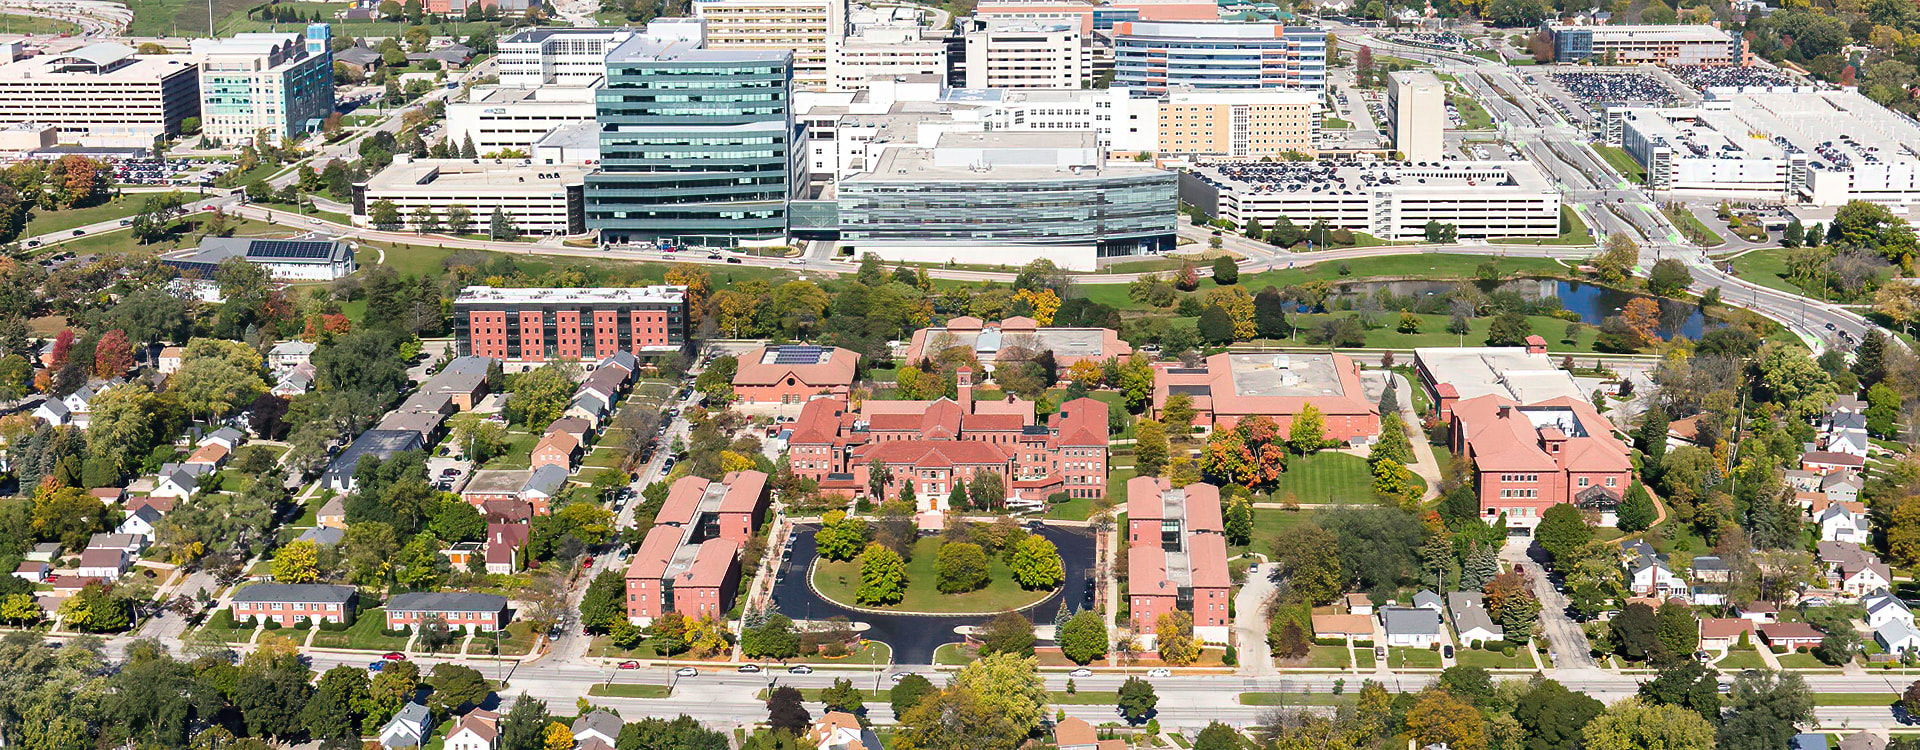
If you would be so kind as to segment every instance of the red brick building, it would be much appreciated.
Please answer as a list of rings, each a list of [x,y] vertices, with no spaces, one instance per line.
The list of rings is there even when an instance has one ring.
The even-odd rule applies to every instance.
[[[694,528],[700,538],[724,538],[743,545],[751,538],[764,519],[769,504],[768,475],[763,472],[749,470],[732,472],[716,483],[699,477],[687,476],[675,481],[655,518],[655,524]]]
[[[684,348],[689,340],[684,287],[658,286],[628,288],[525,288],[505,289],[477,286],[464,288],[454,302],[454,324],[459,354],[493,357],[511,363],[540,363],[553,360],[599,360],[621,350],[637,355],[673,353]]]
[[[839,398],[809,400],[794,426],[788,449],[794,473],[820,481],[822,488],[851,495],[866,492],[875,460],[885,467],[893,487],[912,480],[922,511],[943,511],[954,480],[970,481],[976,474],[991,470],[1002,475],[1010,495],[1034,501],[1060,491],[1074,498],[1104,497],[1108,461],[1107,404],[1087,397],[1068,402],[1045,425],[1037,421],[1033,403],[1009,397],[1003,400],[975,401],[972,396],[973,374],[967,367],[959,369],[959,398],[928,401],[865,401],[858,411]]]
[[[1525,405],[1495,394],[1458,401],[1453,407],[1449,443],[1455,454],[1472,458],[1477,470],[1477,485],[1482,516],[1490,524],[1504,514],[1509,529],[1531,534],[1546,509],[1555,504],[1576,502],[1597,507],[1618,504],[1632,479],[1632,467],[1627,446],[1613,436],[1611,425],[1584,399],[1560,397]]]
[[[1241,419],[1260,414],[1275,420],[1284,438],[1290,430],[1293,417],[1310,404],[1323,415],[1327,440],[1370,442],[1380,431],[1380,415],[1362,387],[1359,366],[1344,354],[1221,354],[1208,357],[1200,367],[1188,368],[1179,363],[1157,363],[1152,409],[1155,416],[1163,416],[1168,399],[1177,392],[1190,396],[1195,413],[1194,425],[1201,428],[1232,427]]]
[[[1230,602],[1231,592],[1219,489],[1213,485],[1198,483],[1175,489],[1166,478],[1136,477],[1128,481],[1128,595],[1135,634],[1152,634],[1160,617],[1177,609],[1191,613],[1196,637],[1205,641],[1225,643],[1231,624]]]
[[[507,598],[492,594],[447,592],[413,592],[394,595],[385,606],[387,629],[411,628],[416,629],[433,617],[437,617],[450,628],[463,627],[484,632],[504,627],[507,620]]]
[[[799,345],[761,347],[745,352],[737,357],[738,366],[732,383],[737,401],[743,404],[802,404],[816,394],[843,393],[852,386],[859,354],[843,348]]]
[[[670,609],[694,619],[710,614],[718,618],[731,609],[740,574],[739,553],[763,521],[770,500],[765,473],[751,470],[728,473],[719,483],[688,475],[675,482],[625,574],[629,621],[642,626]]]
[[[235,592],[229,606],[233,619],[241,623],[251,618],[276,621],[283,626],[292,626],[303,620],[315,622],[352,623],[357,595],[354,587],[319,584],[258,583],[241,588]]]

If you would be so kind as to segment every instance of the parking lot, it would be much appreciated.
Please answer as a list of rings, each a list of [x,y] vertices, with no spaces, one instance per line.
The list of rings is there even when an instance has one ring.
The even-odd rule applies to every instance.
[[[215,179],[238,167],[234,164],[218,160],[196,159],[125,159],[114,163],[114,176],[117,183],[133,185],[181,185],[211,184]]]
[[[1751,67],[1705,66],[1673,65],[1667,68],[1676,78],[1698,90],[1719,87],[1788,86],[1799,84],[1792,75],[1780,70],[1756,66]]]

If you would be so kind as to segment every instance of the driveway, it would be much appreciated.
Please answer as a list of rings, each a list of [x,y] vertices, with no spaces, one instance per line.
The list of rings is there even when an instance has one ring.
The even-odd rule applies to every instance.
[[[848,609],[818,596],[807,581],[816,552],[814,536],[817,525],[796,526],[790,552],[781,563],[773,594],[774,607],[795,620],[823,620],[842,615],[852,622],[868,624],[864,637],[886,643],[892,648],[894,664],[931,665],[934,652],[942,644],[962,641],[955,628],[985,624],[991,617],[874,613]],[[1040,625],[1050,624],[1062,601],[1076,603],[1084,600],[1086,583],[1094,556],[1094,537],[1085,529],[1045,526],[1038,532],[1059,547],[1066,575],[1063,591],[1025,610],[1029,617]]]
[[[1591,658],[1591,647],[1580,625],[1572,620],[1567,613],[1570,603],[1566,596],[1555,589],[1544,570],[1530,555],[1536,548],[1527,540],[1511,540],[1502,552],[1502,557],[1527,572],[1541,606],[1540,623],[1548,641],[1555,666],[1558,670],[1599,669],[1598,664]]]

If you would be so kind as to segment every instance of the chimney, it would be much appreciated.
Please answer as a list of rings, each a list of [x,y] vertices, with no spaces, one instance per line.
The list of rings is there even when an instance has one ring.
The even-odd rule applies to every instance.
[[[1505,419],[1509,417],[1512,407],[1512,405],[1499,405],[1498,414],[1499,418]]]
[[[971,414],[973,409],[972,386],[971,378],[972,374],[971,368],[962,365],[956,370],[958,402],[965,414]]]

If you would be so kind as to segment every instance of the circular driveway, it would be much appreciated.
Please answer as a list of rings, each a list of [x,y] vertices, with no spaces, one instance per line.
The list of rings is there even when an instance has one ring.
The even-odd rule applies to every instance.
[[[889,644],[895,664],[931,665],[934,652],[940,645],[963,640],[954,628],[985,624],[991,617],[976,615],[936,615],[864,611],[847,608],[818,596],[808,584],[812,563],[817,554],[814,537],[817,525],[800,525],[792,536],[791,552],[782,560],[772,599],[777,610],[795,620],[824,620],[837,616],[869,625],[863,637]],[[1092,568],[1095,541],[1085,529],[1046,526],[1036,532],[1053,542],[1061,553],[1065,575],[1062,591],[1024,610],[1036,624],[1050,624],[1063,602],[1083,602]]]

